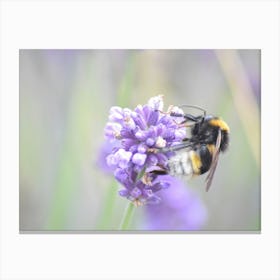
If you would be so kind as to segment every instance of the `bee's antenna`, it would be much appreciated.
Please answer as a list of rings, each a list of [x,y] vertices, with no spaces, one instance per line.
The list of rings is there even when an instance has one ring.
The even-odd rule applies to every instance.
[[[198,106],[194,105],[189,105],[185,104],[177,107],[180,107],[178,108],[186,107],[195,108],[202,111],[205,118],[206,114],[206,110],[205,110],[202,108]]]

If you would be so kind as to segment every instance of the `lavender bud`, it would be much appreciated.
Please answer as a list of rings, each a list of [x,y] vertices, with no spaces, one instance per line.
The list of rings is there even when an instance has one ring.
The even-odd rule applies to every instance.
[[[147,157],[147,156],[148,155],[144,154],[137,153],[133,155],[132,162],[137,165],[139,166],[143,166]]]
[[[162,111],[163,109],[163,97],[162,95],[158,95],[158,96],[150,98],[148,102],[148,106],[149,106],[154,110],[158,110]]]

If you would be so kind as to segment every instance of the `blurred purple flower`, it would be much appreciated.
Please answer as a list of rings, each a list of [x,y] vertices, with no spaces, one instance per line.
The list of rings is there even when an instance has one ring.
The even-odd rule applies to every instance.
[[[115,167],[113,166],[108,166],[106,158],[112,152],[113,148],[117,145],[116,141],[105,141],[100,148],[99,152],[97,157],[96,164],[104,173],[109,174],[113,174]]]
[[[159,195],[162,200],[161,205],[149,205],[145,208],[146,216],[144,228],[146,230],[200,230],[206,222],[207,218],[207,212],[203,203],[196,193],[187,187],[180,179],[169,176],[158,176],[157,180],[162,180],[162,178],[170,184],[170,188],[164,192],[161,192]]]
[[[122,108],[115,106],[110,109],[109,120],[105,128],[105,137],[110,141],[117,141],[118,143],[107,157],[107,165],[114,168],[114,177],[125,187],[118,193],[122,196],[130,200],[136,205],[151,204],[157,203],[161,200],[155,193],[164,188],[168,188],[169,184],[162,176],[162,181],[156,181],[157,176],[150,172],[158,166],[166,167],[168,159],[173,153],[160,153],[159,148],[169,147],[182,141],[186,136],[186,132],[185,128],[179,126],[169,114],[162,113],[163,107],[163,103],[162,96],[157,96],[150,99],[146,105],[138,105],[134,111],[127,108]],[[172,107],[173,112],[184,113],[177,107]]]

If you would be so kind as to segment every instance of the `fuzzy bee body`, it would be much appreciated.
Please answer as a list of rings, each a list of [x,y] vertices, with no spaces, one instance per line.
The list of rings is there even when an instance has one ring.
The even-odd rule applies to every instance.
[[[191,178],[193,174],[193,170],[191,156],[192,151],[186,152],[188,151],[178,151],[168,162],[168,168],[167,166],[170,175],[174,176],[179,175],[183,175],[187,177],[187,178]]]
[[[212,148],[208,145],[202,145],[195,150],[189,149],[178,151],[168,162],[168,166],[169,174],[173,176],[180,175],[187,176],[185,177],[190,178],[195,175],[199,175],[203,174],[208,171],[211,165],[212,159],[212,152],[211,154]]]
[[[173,151],[174,155],[170,157],[166,168],[160,171],[155,171],[159,174],[169,174],[173,176],[183,176],[190,178],[196,175],[200,175],[209,172],[209,173],[206,179],[206,191],[209,189],[216,169],[219,157],[219,153],[227,150],[229,143],[229,132],[230,130],[227,124],[220,118],[204,114],[197,117],[189,114],[181,115],[183,114],[170,113],[175,117],[184,117],[185,119],[182,124],[184,123],[191,128],[191,133],[190,138],[183,139],[182,143],[176,145],[162,150],[163,152],[168,151]]]

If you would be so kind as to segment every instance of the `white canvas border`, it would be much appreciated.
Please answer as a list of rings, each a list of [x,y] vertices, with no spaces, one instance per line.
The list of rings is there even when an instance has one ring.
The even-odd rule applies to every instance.
[[[27,1],[3,1],[1,5],[1,249],[1,278],[6,279],[209,279],[279,279],[279,221],[279,119],[279,1],[160,1],[124,2],[108,1],[101,2],[79,1],[47,1],[43,2]],[[262,49],[262,234],[225,234],[149,235],[63,235],[25,235],[19,234],[18,221],[18,156],[19,152],[18,113],[18,52],[19,48],[224,48],[253,48]]]

